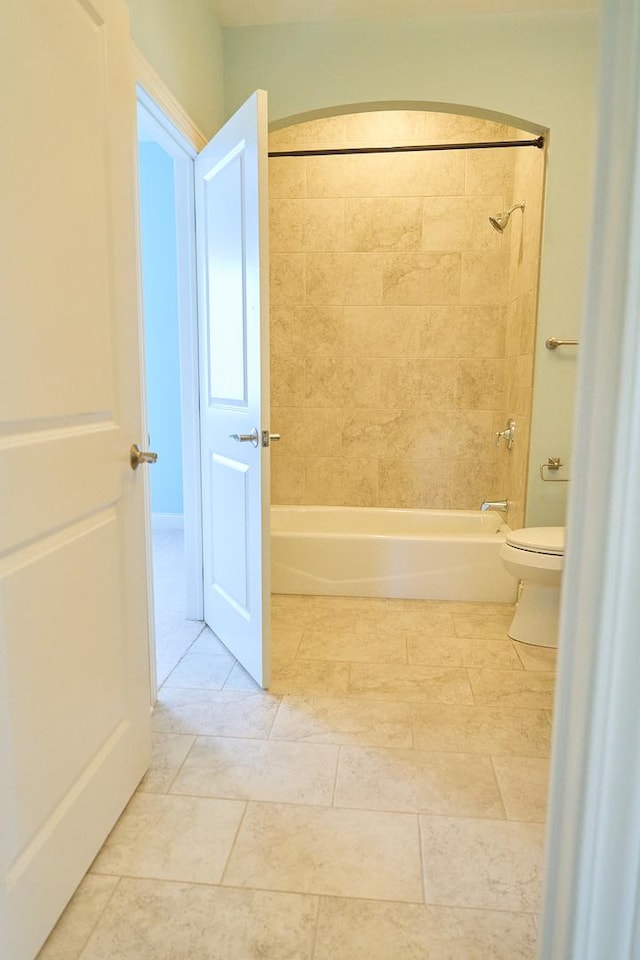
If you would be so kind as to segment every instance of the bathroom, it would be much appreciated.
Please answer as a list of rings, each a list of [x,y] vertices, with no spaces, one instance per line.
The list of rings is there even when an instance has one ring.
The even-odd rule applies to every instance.
[[[341,508],[332,514],[339,533],[351,522],[345,507],[437,511],[438,523],[452,511],[478,511],[481,502],[507,500],[510,529],[525,527],[545,163],[545,149],[529,146],[350,155],[272,156],[270,162],[271,362],[271,425],[283,438],[272,449],[272,511],[275,534],[273,574],[275,592],[325,593],[326,575],[289,576],[302,548],[295,524],[308,522],[295,509],[286,511],[278,505],[309,505]],[[491,119],[424,110],[367,110],[297,123],[270,133],[271,154],[405,146],[533,141],[540,134]],[[337,572],[326,592],[441,599],[513,601],[516,583],[498,559],[500,535],[477,561],[455,554],[446,581],[415,590],[420,560],[411,586],[398,585],[399,568],[368,589],[358,571]],[[492,229],[488,218],[517,205],[502,232]],[[406,562],[396,549],[393,558],[380,560],[387,574]],[[471,540],[488,539],[472,528],[483,518],[469,516]],[[416,513],[406,521],[418,527],[429,514]],[[515,421],[513,442],[498,435]],[[543,474],[546,481],[565,477],[563,469]],[[280,563],[281,547],[289,536],[288,548]]]

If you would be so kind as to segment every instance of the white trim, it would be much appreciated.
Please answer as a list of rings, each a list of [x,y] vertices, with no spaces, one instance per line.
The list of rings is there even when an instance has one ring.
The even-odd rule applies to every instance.
[[[138,87],[138,114],[141,126],[174,160],[174,175],[180,352],[180,374],[184,530],[185,539],[186,618],[196,620],[203,620],[202,508],[201,504],[200,421],[198,369],[198,330],[195,249],[195,224],[193,170],[194,148],[145,91]]]
[[[554,738],[545,905],[539,957],[545,960],[632,960],[640,955],[640,751],[637,744],[640,725],[640,590],[640,493],[640,168],[640,0],[611,0],[602,7],[603,40],[598,157],[587,304],[581,340],[574,481],[570,497],[569,531],[563,589],[563,607],[559,645],[560,656]]]
[[[198,152],[206,145],[207,139],[187,113],[135,44],[132,43],[132,56],[136,82],[143,89],[159,110]]]
[[[152,513],[151,518],[152,531],[161,530],[182,530],[184,527],[184,518],[182,514]]]

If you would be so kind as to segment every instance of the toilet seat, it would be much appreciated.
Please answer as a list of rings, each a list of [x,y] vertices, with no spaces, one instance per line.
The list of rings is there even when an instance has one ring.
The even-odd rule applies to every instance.
[[[536,554],[560,557],[564,557],[566,527],[533,527],[510,531],[506,537],[506,543],[516,549]]]

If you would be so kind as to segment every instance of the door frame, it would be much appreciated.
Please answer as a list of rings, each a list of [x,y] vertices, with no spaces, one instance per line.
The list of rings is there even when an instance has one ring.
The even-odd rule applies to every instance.
[[[197,295],[195,253],[194,159],[205,139],[139,51],[134,47],[137,105],[157,142],[174,161],[175,214],[176,218],[176,265],[177,269],[181,423],[182,429],[182,460],[184,536],[186,587],[186,618],[194,620],[203,620],[203,586],[199,384]],[[151,633],[151,684],[153,702],[156,696],[155,659],[155,628]],[[152,552],[150,504],[149,500],[147,547],[150,568]],[[148,600],[151,624],[153,622],[153,580],[150,576]],[[146,378],[143,366],[142,374],[143,384]]]

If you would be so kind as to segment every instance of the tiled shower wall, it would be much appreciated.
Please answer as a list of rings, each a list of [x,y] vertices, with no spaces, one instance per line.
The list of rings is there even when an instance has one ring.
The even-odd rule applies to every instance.
[[[509,269],[509,295],[505,313],[506,402],[505,417],[513,416],[516,421],[516,440],[512,451],[500,450],[499,458],[503,471],[502,489],[510,502],[509,521],[512,528],[524,527],[526,488],[533,387],[533,374],[540,253],[544,172],[544,153],[540,150],[523,149],[515,151],[513,190],[513,202],[525,201],[525,209],[522,215],[517,210],[513,215],[508,229],[510,250]]]
[[[517,470],[495,444],[495,430],[503,426],[509,402],[530,406],[530,370],[525,388],[519,381],[523,357],[530,356],[525,317],[533,321],[536,309],[527,298],[528,273],[512,248],[513,231],[502,237],[489,226],[488,217],[512,203],[517,154],[541,151],[496,150],[270,159],[270,189],[272,408],[270,428],[283,436],[272,455],[272,497],[273,503],[477,509],[482,499],[506,496],[505,482],[520,496],[525,484],[526,458],[519,457]],[[494,123],[449,115],[418,112],[389,112],[335,117],[289,127],[270,136],[271,149],[512,139],[514,131]]]

